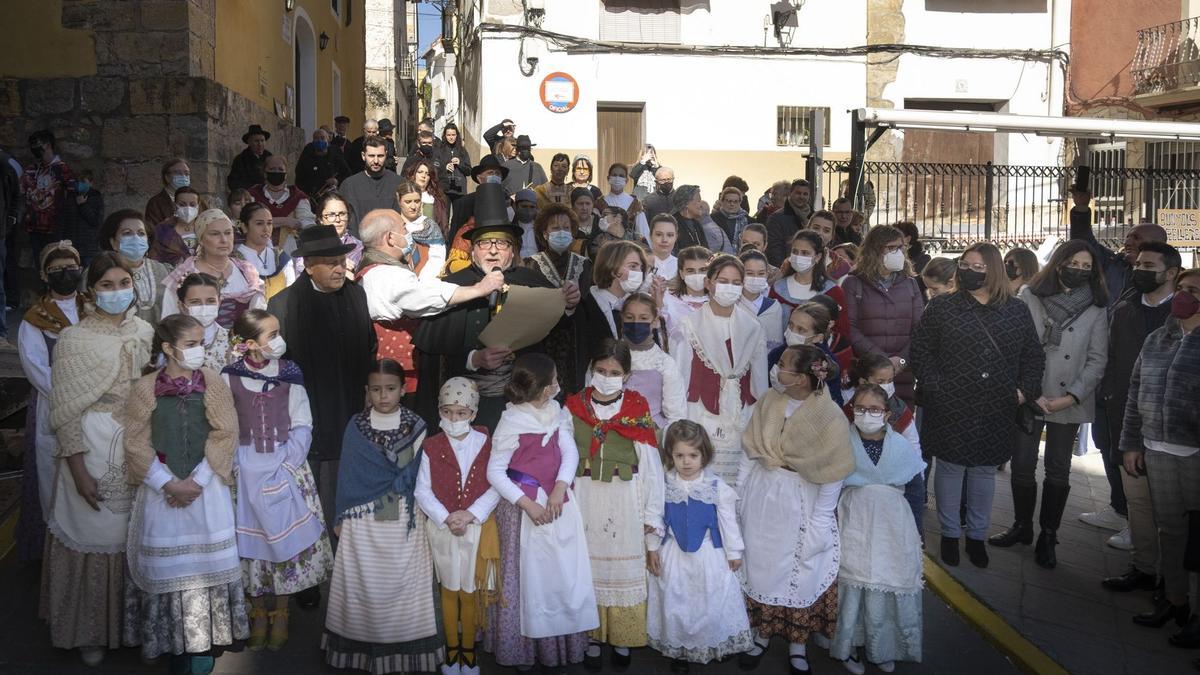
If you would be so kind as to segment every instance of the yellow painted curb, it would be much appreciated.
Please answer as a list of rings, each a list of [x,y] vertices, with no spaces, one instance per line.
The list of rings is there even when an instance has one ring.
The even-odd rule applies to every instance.
[[[1009,657],[1022,672],[1040,675],[1069,675],[1068,671],[1012,627],[997,614],[983,603],[962,584],[937,564],[927,553],[924,564],[924,574],[927,585],[990,642]]]

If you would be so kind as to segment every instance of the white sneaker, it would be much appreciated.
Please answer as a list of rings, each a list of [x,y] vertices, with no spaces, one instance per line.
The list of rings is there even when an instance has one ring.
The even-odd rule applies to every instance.
[[[1126,551],[1132,550],[1132,546],[1130,528],[1125,526],[1122,530],[1108,538],[1107,543],[1110,547],[1121,550]]]
[[[875,665],[883,672],[888,673],[893,672],[895,667],[895,661],[887,661]]]
[[[478,665],[474,666],[468,666],[459,664],[461,665],[461,675],[480,675],[480,668]]]
[[[454,664],[444,664],[440,667],[442,675],[460,675],[461,671],[460,664],[456,663]]]
[[[95,667],[101,664],[105,658],[106,652],[105,648],[92,646],[94,647],[80,647],[79,649],[82,662],[88,666]]]
[[[828,651],[831,645],[829,637],[826,636],[818,632],[815,632],[809,635],[812,638],[814,645],[826,651]]]
[[[863,662],[858,659],[857,650],[850,657],[841,661],[846,670],[855,675],[865,675],[865,666]]]
[[[1106,505],[1099,511],[1080,514],[1079,520],[1087,524],[1092,526],[1115,531],[1119,531],[1127,527],[1127,518],[1117,513],[1110,505]]]

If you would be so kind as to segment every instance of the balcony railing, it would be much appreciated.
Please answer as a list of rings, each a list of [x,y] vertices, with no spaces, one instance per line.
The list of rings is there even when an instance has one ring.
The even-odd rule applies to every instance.
[[[401,81],[406,80],[410,82],[415,82],[417,69],[416,64],[416,53],[414,48],[401,57],[399,70]]]
[[[1147,28],[1138,31],[1138,45],[1131,67],[1136,95],[1160,94],[1200,84],[1200,18],[1195,17],[1180,21]]]

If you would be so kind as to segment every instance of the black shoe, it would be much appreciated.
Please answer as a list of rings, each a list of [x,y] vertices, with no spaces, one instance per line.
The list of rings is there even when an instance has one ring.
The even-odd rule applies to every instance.
[[[1154,590],[1156,586],[1156,575],[1143,573],[1135,567],[1131,566],[1126,572],[1120,575],[1106,578],[1102,580],[1102,586],[1109,591],[1120,592],[1125,592],[1137,590]]]
[[[949,566],[958,566],[960,559],[960,555],[958,546],[959,542],[958,538],[942,536],[941,541],[941,559],[943,563]]]
[[[984,541],[967,537],[965,541],[965,549],[971,563],[978,568],[987,568],[989,563],[989,558]]]
[[[670,666],[670,671],[678,675],[687,675],[690,671],[689,662],[681,659],[672,659]]]
[[[295,597],[300,608],[307,610],[311,610],[319,608],[321,599],[320,586],[314,586],[296,593]]]
[[[1200,648],[1200,615],[1196,615],[1191,617],[1186,626],[1179,632],[1171,636],[1168,640],[1169,644],[1173,646],[1188,649],[1193,649]]]
[[[1056,536],[1054,531],[1043,530],[1039,535],[1035,549],[1035,562],[1041,567],[1048,569],[1054,569],[1057,564],[1055,549],[1057,542]]]
[[[769,640],[767,644],[760,643],[757,635],[752,639],[755,645],[762,650],[756,656],[748,652],[743,652],[738,655],[738,665],[740,670],[752,670],[756,669],[769,647]]]
[[[812,671],[811,664],[807,661],[807,656],[791,655],[789,657],[790,675],[811,675]],[[795,659],[803,660],[807,667],[803,669],[797,667]]]
[[[600,672],[602,669],[602,654],[594,656],[585,653],[583,664],[586,671],[593,672]]]
[[[1032,525],[1031,521],[1021,522],[1016,522],[1002,533],[989,537],[987,541],[990,545],[1003,548],[1011,547],[1017,544],[1029,545],[1033,542]]]
[[[621,654],[614,648],[611,653],[610,660],[615,671],[622,672],[628,669],[631,663],[631,653]]]
[[[1134,615],[1132,619],[1134,623],[1143,626],[1155,628],[1160,628],[1173,619],[1178,626],[1184,626],[1188,621],[1190,614],[1190,608],[1187,603],[1179,607],[1163,601],[1156,604],[1152,612]]]

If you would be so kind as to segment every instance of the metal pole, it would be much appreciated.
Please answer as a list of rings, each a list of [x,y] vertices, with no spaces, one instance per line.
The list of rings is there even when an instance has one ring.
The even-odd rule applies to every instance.
[[[985,187],[985,207],[984,240],[989,242],[992,235],[994,200],[994,170],[992,161],[986,162]]]
[[[849,170],[848,192],[847,196],[855,209],[861,210],[862,206],[858,201],[859,183],[863,170],[866,148],[865,127],[863,123],[858,120],[855,112],[851,110],[851,156]]]
[[[806,178],[810,184],[811,196],[810,202],[816,210],[829,207],[822,205],[822,182],[824,131],[824,116],[823,109],[817,108],[809,112],[809,136],[810,140],[809,153],[806,164]]]

